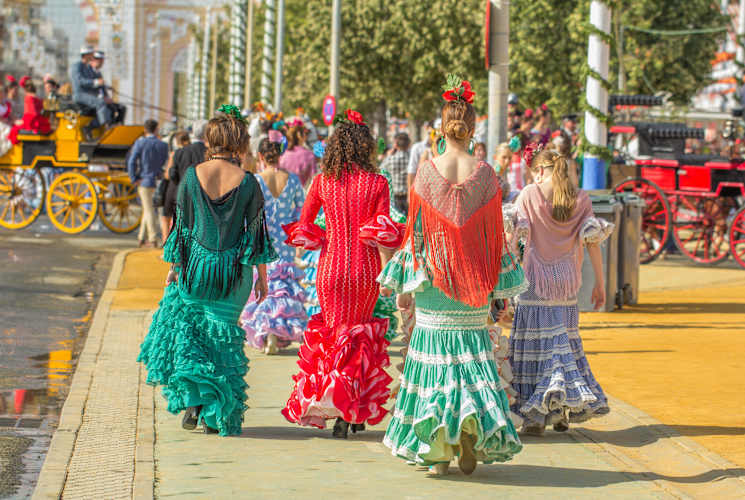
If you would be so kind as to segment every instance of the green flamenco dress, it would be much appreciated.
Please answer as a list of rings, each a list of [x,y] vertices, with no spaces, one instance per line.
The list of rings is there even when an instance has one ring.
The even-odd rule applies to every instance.
[[[263,196],[254,175],[246,175],[238,187],[216,200],[210,199],[201,187],[194,169],[189,169],[180,185],[174,227],[164,247],[164,260],[172,263],[179,276],[178,281],[167,286],[142,346],[138,360],[147,366],[147,384],[164,386],[163,391],[170,412],[176,414],[190,407],[201,407],[200,420],[223,436],[240,434],[247,399],[245,377],[248,370],[248,360],[244,352],[245,333],[238,324],[239,317],[252,290],[253,282],[253,266],[274,261],[277,257],[266,229]]]
[[[474,307],[448,296],[436,283],[427,260],[427,241],[423,234],[422,214],[420,211],[416,223],[407,236],[407,241],[389,262],[378,277],[379,284],[398,293],[412,293],[415,297],[415,325],[406,356],[395,406],[383,442],[394,456],[423,465],[449,462],[460,453],[461,433],[471,434],[475,439],[474,450],[477,460],[486,463],[507,461],[523,448],[510,415],[510,407],[504,388],[506,384],[500,377],[486,320],[491,299],[513,297],[527,288],[524,273],[512,255],[505,251],[503,241],[495,242],[502,250],[497,284],[488,295],[490,300],[482,307]],[[442,231],[431,231],[435,236],[430,242],[442,239]],[[448,254],[436,247],[429,252],[435,255]],[[429,181],[425,178],[417,181],[423,185]],[[501,222],[497,228],[501,232]]]

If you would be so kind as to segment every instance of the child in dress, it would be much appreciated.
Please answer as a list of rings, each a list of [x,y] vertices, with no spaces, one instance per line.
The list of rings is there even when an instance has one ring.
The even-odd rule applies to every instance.
[[[36,88],[29,76],[24,76],[20,81],[20,86],[25,90],[24,105],[24,113],[22,119],[17,121],[11,129],[8,138],[13,145],[18,142],[17,135],[22,130],[29,130],[36,134],[47,134],[51,132],[49,120],[43,114],[43,100],[36,95]]]
[[[523,432],[541,435],[547,425],[553,424],[555,431],[567,431],[570,422],[580,422],[609,412],[606,396],[590,370],[578,332],[577,294],[581,283],[581,263],[586,245],[596,278],[591,300],[597,309],[604,304],[606,297],[599,244],[613,232],[613,225],[594,216],[589,195],[577,187],[576,177],[571,174],[568,159],[554,151],[542,151],[533,158],[529,147],[525,158],[535,182],[522,189],[517,201],[517,223],[514,237],[526,239],[523,267],[530,286],[518,299],[510,342],[509,358],[514,376],[513,386],[517,394],[512,409],[524,419]]]

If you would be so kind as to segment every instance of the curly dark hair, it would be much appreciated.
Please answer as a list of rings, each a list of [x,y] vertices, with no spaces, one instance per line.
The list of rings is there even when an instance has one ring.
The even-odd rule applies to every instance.
[[[333,133],[329,138],[321,165],[321,169],[324,175],[340,179],[344,171],[349,172],[354,171],[356,167],[369,172],[377,173],[378,169],[375,159],[377,145],[367,125],[360,125],[347,121],[338,123]]]

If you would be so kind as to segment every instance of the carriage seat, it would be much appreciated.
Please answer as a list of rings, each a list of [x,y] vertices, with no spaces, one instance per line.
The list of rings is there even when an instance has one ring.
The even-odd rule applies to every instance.
[[[708,154],[683,154],[675,156],[681,166],[687,165],[696,166],[702,166],[709,162],[729,162],[730,160],[726,158],[716,155]]]
[[[96,116],[96,112],[95,108],[90,107],[80,103],[76,102],[69,98],[59,99],[59,107],[60,111],[64,111],[71,110],[76,112],[80,115],[85,116]]]

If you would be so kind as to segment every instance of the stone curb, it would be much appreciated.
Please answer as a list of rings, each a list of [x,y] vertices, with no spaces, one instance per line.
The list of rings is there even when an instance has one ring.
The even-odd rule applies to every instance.
[[[67,476],[67,469],[72,456],[77,435],[81,425],[96,362],[100,351],[108,320],[112,299],[124,268],[126,257],[136,249],[119,251],[114,258],[110,273],[94,314],[84,347],[79,357],[68,395],[61,412],[59,424],[53,436],[32,497],[34,499],[57,499],[61,497]]]

